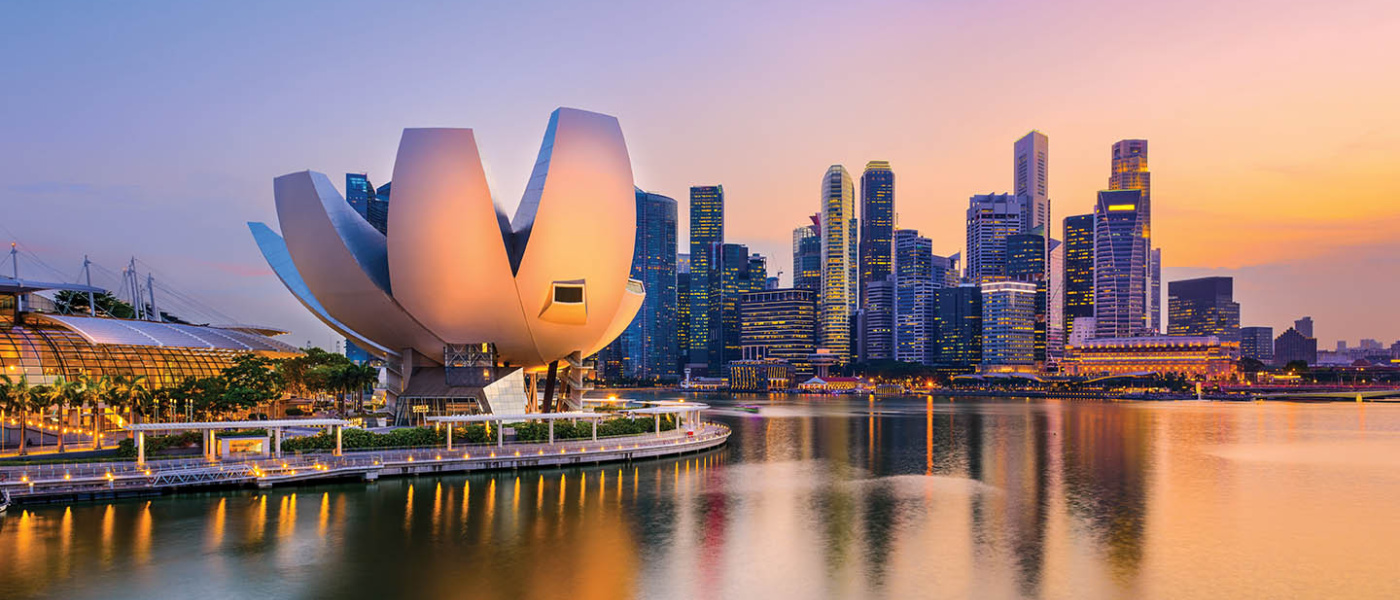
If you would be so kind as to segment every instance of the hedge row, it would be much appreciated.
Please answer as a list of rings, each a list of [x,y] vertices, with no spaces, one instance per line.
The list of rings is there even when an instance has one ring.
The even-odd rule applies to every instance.
[[[645,434],[654,432],[657,427],[652,417],[634,419],[620,418],[600,421],[598,425],[598,435],[602,437]],[[592,437],[592,424],[587,421],[581,420],[574,423],[567,421],[554,421],[555,440],[584,439]],[[549,437],[549,424],[545,422],[515,424],[516,440],[522,442],[534,442],[547,441]],[[661,423],[661,430],[668,431],[676,428],[676,419],[670,415],[663,415]]]

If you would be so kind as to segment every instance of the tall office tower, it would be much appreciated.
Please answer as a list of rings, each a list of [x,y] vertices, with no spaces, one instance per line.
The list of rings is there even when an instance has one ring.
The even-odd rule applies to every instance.
[[[1309,316],[1305,316],[1294,321],[1294,329],[1304,336],[1310,338],[1314,337],[1313,319]]]
[[[1047,324],[1046,341],[1046,363],[1058,363],[1063,354],[1066,326],[1064,316],[1064,282],[1065,244],[1059,240],[1051,239],[1049,243],[1048,263],[1047,268],[1049,280],[1047,295],[1048,306],[1046,313]]]
[[[766,280],[763,289],[767,291],[776,290],[781,288],[779,277],[775,276],[770,276],[766,278]]]
[[[368,179],[367,174],[361,173],[346,173],[346,202],[363,218],[367,218],[370,201],[375,195],[375,189]]]
[[[1146,310],[1148,249],[1144,231],[1145,225],[1140,203],[1141,190],[1099,191],[1095,212],[1094,259],[1094,312],[1096,327],[1096,337],[1136,337],[1149,334],[1149,324]]]
[[[1074,323],[1077,318],[1094,316],[1094,214],[1069,216],[1064,219],[1063,317],[1066,341],[1074,334]]]
[[[819,225],[820,219],[818,213],[811,216],[812,224],[799,227],[794,230],[793,287],[799,289],[807,289],[819,295],[821,291],[822,269],[822,238]]]
[[[742,295],[761,290],[761,284],[757,289],[751,281],[752,271],[748,249],[745,245],[716,243],[711,246],[709,285],[710,293],[708,307],[711,312],[707,340],[707,371],[712,376],[723,376],[728,364],[741,358],[740,336],[741,332],[740,307]]]
[[[864,282],[862,288],[866,296],[866,306],[858,312],[861,316],[859,335],[861,341],[860,356],[862,361],[886,360],[894,359],[895,351],[894,326],[896,293],[892,275],[882,280]]]
[[[749,256],[748,263],[750,292],[757,292],[766,289],[768,280],[766,263],[767,259],[758,253],[754,253]]]
[[[842,165],[832,165],[823,177],[821,189],[822,276],[821,297],[819,301],[820,323],[819,346],[832,352],[840,363],[848,362],[852,353],[850,315],[855,311],[856,283],[853,279],[855,266],[855,245],[854,187],[850,176]]]
[[[1046,362],[1048,325],[1048,297],[1046,255],[1047,245],[1042,227],[1036,226],[1031,232],[1007,236],[1007,247],[1006,277],[1012,281],[1030,283],[1035,287],[1035,304],[1033,329],[1034,351],[1034,361],[1042,365]],[[986,309],[986,292],[984,288],[984,313]]]
[[[1317,364],[1317,339],[1306,334],[1295,326],[1280,334],[1274,341],[1274,355],[1273,364],[1283,366],[1293,361],[1303,361],[1310,365]]]
[[[1148,141],[1139,139],[1127,139],[1113,143],[1112,150],[1111,171],[1108,183],[1108,190],[1119,190],[1136,189],[1142,191],[1140,205],[1144,222],[1144,236],[1147,240],[1148,248],[1151,249],[1152,216],[1151,203],[1151,184],[1148,160]],[[1160,276],[1152,273],[1160,273],[1160,256],[1154,251],[1149,259],[1146,291],[1149,295],[1145,305],[1149,318],[1149,328],[1155,333],[1163,330],[1160,316],[1161,312],[1161,289]]]
[[[1240,341],[1240,305],[1233,301],[1233,277],[1206,277],[1169,282],[1169,313],[1168,334],[1172,336],[1217,336],[1223,341]]]
[[[798,375],[812,376],[810,357],[815,352],[816,310],[816,292],[798,289],[779,289],[745,294],[741,300],[741,355],[743,360],[773,360],[786,362],[793,365]]]
[[[642,282],[647,293],[642,305],[633,321],[611,345],[617,346],[615,353],[621,356],[622,375],[629,378],[652,381],[676,379],[677,333],[677,296],[676,292],[677,268],[677,202],[672,198],[636,189],[637,226],[631,277]]]
[[[967,280],[976,283],[1004,278],[1006,274],[1006,238],[1023,232],[1021,225],[1023,200],[1009,194],[972,195],[967,212]]]
[[[710,301],[711,287],[709,279],[711,271],[711,245],[724,243],[724,194],[722,185],[710,186],[691,186],[690,191],[690,251],[691,261],[689,334],[691,353],[689,362],[695,364],[709,362]]]
[[[935,282],[933,267],[933,258],[930,239],[919,235],[918,230],[900,229],[895,231],[894,277],[895,283],[894,341],[895,359],[902,362],[928,364],[932,362],[934,353],[932,329],[935,290],[941,286],[942,281]]]
[[[1014,143],[1014,171],[1015,195],[1023,200],[1022,213],[1022,231],[1027,231],[1038,226],[1044,227],[1047,232],[1050,227],[1051,206],[1048,194],[1048,137],[1039,131],[1032,130]]]
[[[964,369],[977,366],[982,360],[983,329],[982,324],[982,294],[979,285],[968,283],[935,291],[935,316],[933,334],[937,351],[936,362],[956,368]]]
[[[962,276],[959,267],[961,253],[956,253],[947,257],[932,254],[931,261],[931,279],[934,284],[934,289],[940,289],[946,287],[955,287],[962,282]]]
[[[391,182],[387,182],[375,191],[368,204],[366,218],[371,225],[381,233],[387,235],[387,226],[388,210],[391,188]]]
[[[1272,327],[1241,327],[1241,356],[1245,358],[1253,358],[1267,364],[1273,362],[1274,349],[1273,345],[1274,339]]]
[[[1038,288],[1034,283],[1018,281],[999,281],[984,284],[981,288],[982,356],[981,367],[983,371],[1023,371],[1033,369],[1037,362],[1036,353],[1036,319]]]
[[[869,282],[883,282],[891,275],[893,259],[895,207],[894,194],[895,177],[887,161],[871,161],[866,166],[861,179],[861,204],[859,246],[859,265],[860,281],[862,288]],[[860,307],[865,308],[869,295],[862,289]]]
[[[676,262],[676,293],[677,297],[676,324],[677,353],[673,357],[677,375],[682,374],[690,356],[690,286],[690,254],[678,254]]]

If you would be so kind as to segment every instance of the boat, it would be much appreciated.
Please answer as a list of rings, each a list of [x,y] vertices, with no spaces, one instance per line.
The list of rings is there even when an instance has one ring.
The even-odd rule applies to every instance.
[[[756,405],[739,405],[734,408],[740,411],[756,414],[760,413],[760,407]]]
[[[0,514],[4,514],[11,505],[12,503],[9,492],[5,490],[0,490]]]

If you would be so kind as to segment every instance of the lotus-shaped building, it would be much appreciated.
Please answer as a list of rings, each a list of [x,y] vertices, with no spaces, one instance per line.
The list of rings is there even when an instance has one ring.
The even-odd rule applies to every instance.
[[[636,228],[633,177],[625,142],[616,117],[563,107],[552,113],[535,167],[513,218],[493,203],[472,129],[404,129],[393,170],[386,234],[380,232],[350,206],[323,173],[303,171],[275,178],[274,191],[281,236],[262,223],[248,224],[268,263],[296,298],[328,326],[389,365],[391,396],[452,399],[463,388],[484,388],[486,398],[475,396],[482,409],[499,412],[522,401],[499,390],[526,388],[524,404],[534,407],[533,379],[522,386],[513,382],[548,369],[547,389],[553,390],[555,368],[562,360],[573,381],[568,391],[581,391],[583,360],[617,337],[635,316],[645,296],[640,282],[629,279]]]

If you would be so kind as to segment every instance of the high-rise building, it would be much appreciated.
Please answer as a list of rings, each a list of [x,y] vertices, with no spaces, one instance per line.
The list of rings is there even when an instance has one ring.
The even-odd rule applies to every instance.
[[[1267,364],[1273,362],[1274,348],[1273,327],[1241,327],[1241,357],[1252,358]]]
[[[822,277],[822,247],[823,239],[820,233],[819,220],[819,215],[811,215],[812,224],[799,227],[794,230],[793,281],[793,288],[804,289],[820,294]]]
[[[1042,227],[1048,232],[1050,228],[1051,207],[1048,192],[1048,136],[1038,131],[1032,130],[1014,143],[1014,194],[1022,200],[1021,211],[1021,231],[1028,231],[1035,227]]]
[[[767,287],[768,280],[767,271],[767,259],[759,253],[754,253],[749,256],[748,262],[749,278],[748,282],[750,286],[749,292],[764,291]]]
[[[967,279],[974,284],[1006,277],[1006,238],[1023,232],[1021,225],[1023,201],[1017,197],[1009,194],[972,195],[967,212]]]
[[[933,335],[938,349],[936,360],[938,364],[964,369],[977,366],[982,360],[983,329],[982,324],[982,294],[979,285],[969,283],[937,290],[935,294],[935,323]]]
[[[672,198],[636,189],[637,226],[631,277],[642,282],[646,293],[642,306],[633,321],[611,345],[609,355],[618,357],[621,376],[641,380],[672,380],[677,378],[675,358],[678,354],[676,275],[677,202]]]
[[[346,173],[346,201],[361,217],[367,219],[370,202],[375,195],[375,189],[365,173]]]
[[[932,275],[931,279],[934,283],[934,290],[946,287],[955,287],[962,282],[962,275],[959,268],[961,253],[956,253],[947,257],[932,254],[931,261]]]
[[[918,230],[900,229],[895,231],[895,257],[894,261],[895,295],[895,359],[904,362],[931,364],[935,350],[932,336],[935,290],[942,287],[942,273],[937,281],[934,277],[931,239],[919,235]]]
[[[813,374],[810,359],[815,349],[816,315],[816,292],[790,288],[744,294],[741,301],[741,354],[743,360],[783,361],[794,366],[799,375],[809,377]]]
[[[819,307],[821,325],[819,343],[820,347],[830,350],[841,363],[848,362],[852,351],[850,317],[856,307],[857,290],[855,264],[856,245],[855,241],[854,186],[849,173],[840,165],[832,165],[823,177],[821,189],[822,283]]]
[[[710,283],[712,245],[724,243],[724,193],[722,185],[708,186],[691,186],[690,191],[690,245],[691,267],[690,290],[690,327],[689,336],[691,352],[689,363],[709,363],[710,302],[712,287]]]
[[[868,283],[886,281],[892,271],[894,236],[895,194],[894,190],[895,176],[887,161],[871,161],[866,166],[861,178],[861,204],[859,246],[859,267],[861,290],[861,308],[865,308],[868,301],[868,295],[863,288]]]
[[[1031,283],[1035,286],[1034,341],[1034,361],[1043,365],[1046,361],[1048,324],[1048,291],[1046,250],[1048,245],[1043,234],[1043,228],[1036,226],[1031,232],[1007,236],[1006,278],[1012,281]],[[984,312],[987,307],[984,296]]]
[[[1064,269],[1065,245],[1060,240],[1050,239],[1049,244],[1048,263],[1049,283],[1047,287],[1046,336],[1046,363],[1056,363],[1062,357],[1065,338],[1064,297]]]
[[[1172,336],[1216,336],[1223,341],[1240,341],[1240,305],[1233,301],[1233,277],[1205,277],[1169,282],[1169,311],[1168,334]]]
[[[894,287],[893,276],[887,276],[884,280],[864,282],[863,291],[866,295],[866,305],[859,313],[861,318],[859,331],[860,347],[860,357],[861,361],[889,360],[894,358],[895,350],[894,328],[896,292]]]
[[[1314,337],[1313,319],[1309,316],[1305,316],[1294,321],[1294,329],[1304,336],[1309,338]]]
[[[1161,308],[1160,253],[1151,247],[1152,220],[1151,183],[1148,159],[1148,141],[1140,139],[1124,139],[1113,144],[1110,176],[1108,183],[1108,190],[1121,190],[1136,189],[1142,192],[1139,204],[1144,224],[1144,233],[1150,253],[1146,267],[1148,271],[1145,291],[1148,295],[1145,305],[1149,329],[1154,332],[1162,332]]]
[[[678,375],[684,373],[685,365],[690,362],[690,304],[690,254],[677,254],[676,267],[676,289],[677,301],[676,322],[677,354],[673,357]]]
[[[1318,355],[1316,338],[1306,335],[1296,327],[1287,329],[1274,340],[1274,353],[1273,364],[1283,366],[1294,361],[1303,361],[1310,365],[1316,364]]]
[[[981,285],[982,356],[981,367],[983,371],[1012,371],[1031,370],[1036,364],[1036,319],[1038,288],[1034,283],[1018,281],[997,281]]]
[[[1099,191],[1095,212],[1094,259],[1094,312],[1097,337],[1114,338],[1135,337],[1149,334],[1148,317],[1146,310],[1148,263],[1147,241],[1144,235],[1145,224],[1140,204],[1141,190]]]
[[[369,223],[382,234],[387,234],[388,209],[392,182],[387,182],[376,190],[369,200],[366,218]]]
[[[1077,318],[1094,316],[1094,239],[1095,219],[1093,214],[1069,216],[1064,219],[1064,242],[1063,313],[1066,340],[1074,333],[1074,323]]]
[[[741,299],[744,294],[761,291],[761,284],[757,286],[752,282],[753,271],[747,246],[739,244],[717,243],[711,246],[709,282],[709,329],[707,337],[707,354],[708,372],[713,376],[721,376],[727,364],[741,358],[741,318],[740,309]],[[692,256],[692,279],[694,266]]]

